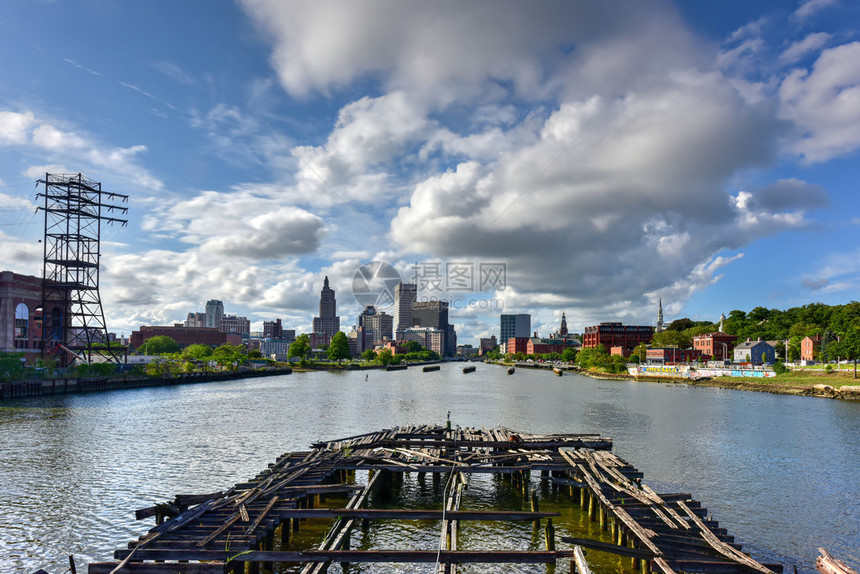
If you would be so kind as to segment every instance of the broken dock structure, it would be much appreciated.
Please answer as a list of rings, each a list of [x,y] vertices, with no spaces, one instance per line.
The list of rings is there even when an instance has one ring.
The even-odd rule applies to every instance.
[[[224,491],[197,495],[177,495],[175,499],[137,511],[138,519],[155,517],[156,526],[138,540],[115,552],[114,561],[89,564],[89,574],[160,573],[207,574],[266,572],[289,564],[302,573],[325,572],[331,563],[391,563],[422,564],[439,574],[455,573],[459,565],[484,564],[503,572],[506,564],[564,565],[585,574],[589,569],[583,549],[610,553],[627,559],[631,572],[730,574],[753,573],[780,574],[781,565],[763,565],[744,553],[729,533],[707,517],[707,511],[688,494],[659,494],[642,483],[642,473],[611,453],[612,439],[593,434],[529,434],[502,428],[485,429],[427,425],[398,427],[312,445],[312,450],[284,454],[255,478]],[[438,548],[352,548],[357,527],[365,531],[378,521],[398,522],[430,520],[438,534]],[[512,550],[462,543],[461,522],[532,522],[534,532],[540,532],[544,549]],[[445,484],[440,508],[388,508],[374,499],[413,472],[423,482],[428,474],[436,485]],[[469,477],[489,474],[530,502],[530,510],[468,509]],[[550,489],[591,519],[601,539],[555,535],[558,512],[541,512],[540,492]],[[327,519],[327,533],[311,545],[298,534],[313,519]],[[332,500],[346,502],[331,508]]]

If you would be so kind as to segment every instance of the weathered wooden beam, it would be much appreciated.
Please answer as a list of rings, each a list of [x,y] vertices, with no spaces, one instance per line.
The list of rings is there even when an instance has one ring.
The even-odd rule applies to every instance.
[[[364,519],[442,520],[443,510],[384,509],[353,509],[317,508],[315,509],[292,509],[279,511],[278,515],[283,518],[317,518],[346,517]],[[555,512],[501,511],[446,511],[447,518],[465,521],[529,521],[538,518],[547,518],[560,516],[562,514]]]
[[[648,560],[655,558],[657,555],[653,552],[646,549],[639,549],[602,542],[594,540],[574,537],[561,537],[561,541],[586,548],[615,554],[626,557]]]
[[[204,563],[156,563],[128,562],[121,570],[122,574],[224,574],[226,570],[226,563],[222,561]],[[98,562],[88,564],[88,574],[109,574],[118,566],[118,562]]]

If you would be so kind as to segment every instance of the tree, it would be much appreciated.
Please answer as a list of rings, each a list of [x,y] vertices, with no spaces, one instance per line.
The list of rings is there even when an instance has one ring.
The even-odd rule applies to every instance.
[[[351,358],[348,339],[345,333],[339,330],[332,338],[328,350],[328,357],[330,360],[339,362],[342,360]]]
[[[147,355],[157,355],[175,353],[179,352],[182,348],[175,340],[170,337],[162,335],[156,335],[145,340],[138,350]]]
[[[561,355],[561,360],[567,362],[574,362],[576,358],[577,352],[575,348],[571,347],[566,347]]]
[[[652,346],[657,347],[675,347],[679,349],[688,349],[691,345],[691,338],[682,332],[676,331],[664,331],[659,333],[655,333],[652,339]]]
[[[247,359],[245,348],[241,346],[225,343],[215,349],[212,353],[212,359],[222,366],[234,366],[240,364],[245,363]]]
[[[375,360],[377,356],[376,351],[373,349],[367,349],[361,356],[362,359],[369,362]]]
[[[638,360],[639,363],[643,363],[646,362],[647,354],[647,349],[645,343],[641,343],[632,351],[630,358],[633,359]]]
[[[288,352],[288,357],[291,358],[296,357],[303,360],[307,357],[310,352],[310,340],[308,334],[301,334],[290,346]]]
[[[407,353],[418,353],[425,349],[418,341],[410,340],[405,343],[404,347],[405,347]]]
[[[0,380],[8,381],[18,379],[23,375],[24,369],[24,353],[0,353]]]
[[[212,348],[208,345],[197,343],[190,345],[183,350],[183,356],[188,359],[199,360],[201,361],[206,359],[212,355]]]
[[[391,350],[387,348],[382,348],[377,354],[377,359],[384,367],[392,363],[394,359],[394,356]]]

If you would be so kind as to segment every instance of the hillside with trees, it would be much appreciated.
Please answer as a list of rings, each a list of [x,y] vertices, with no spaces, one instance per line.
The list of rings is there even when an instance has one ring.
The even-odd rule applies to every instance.
[[[800,357],[800,341],[805,337],[820,334],[823,338],[820,350],[822,360],[834,360],[838,358],[857,359],[860,334],[860,302],[853,301],[847,304],[831,306],[820,303],[814,303],[785,310],[756,307],[748,312],[733,310],[727,314],[723,332],[737,336],[739,341],[760,339],[781,341],[789,339],[788,357],[786,359],[784,346],[777,346],[778,358],[794,361]],[[719,323],[699,322],[684,318],[671,322],[663,333],[656,333],[652,344],[689,348],[693,336],[718,330]]]

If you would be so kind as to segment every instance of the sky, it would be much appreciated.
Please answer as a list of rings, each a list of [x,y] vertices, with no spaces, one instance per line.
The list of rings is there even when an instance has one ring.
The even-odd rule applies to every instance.
[[[815,302],[838,304],[856,300],[860,279],[860,4],[846,0],[683,2],[472,0],[468,2],[239,0],[227,1],[3,0],[0,29],[0,269],[41,275],[43,214],[37,211],[37,181],[47,173],[82,173],[110,191],[129,195],[128,225],[102,229],[100,293],[109,330],[128,335],[140,326],[178,323],[213,299],[223,300],[226,312],[248,317],[257,331],[265,320],[282,319],[284,327],[309,332],[325,275],[335,289],[342,328],[348,331],[362,308],[353,291],[378,293],[381,308],[392,274],[420,284],[419,299],[448,299],[461,345],[499,332],[499,313],[531,313],[532,329],[544,336],[557,329],[563,311],[572,332],[605,320],[654,325],[661,298],[666,322],[682,317],[712,321],[734,309],[789,308]]]

